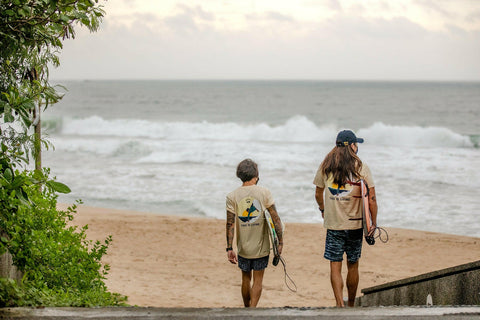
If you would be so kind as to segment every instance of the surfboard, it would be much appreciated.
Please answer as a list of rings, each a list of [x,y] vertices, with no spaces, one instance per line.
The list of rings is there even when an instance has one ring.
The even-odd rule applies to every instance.
[[[375,242],[374,235],[376,227],[373,223],[371,213],[369,208],[368,191],[368,186],[362,178],[360,181],[361,192],[362,206],[362,223],[364,232],[364,236],[366,241],[369,245],[373,245]]]
[[[295,283],[292,278],[288,274],[286,268],[286,263],[284,259],[278,252],[278,248],[279,242],[275,226],[272,218],[267,208],[264,212],[264,215],[267,223],[267,227],[274,255],[272,262],[273,266],[277,266],[280,261],[282,262],[284,268],[285,278],[285,283],[288,289],[293,292],[297,292],[297,287]],[[283,234],[285,231],[285,224],[280,220]]]
[[[278,248],[279,242],[274,223],[268,210],[265,210],[264,213],[267,224],[267,227],[273,252],[274,255],[273,264],[275,267],[278,263],[280,255],[278,253]]]

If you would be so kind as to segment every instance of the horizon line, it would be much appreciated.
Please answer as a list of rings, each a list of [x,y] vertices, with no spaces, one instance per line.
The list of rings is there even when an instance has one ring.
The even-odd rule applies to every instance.
[[[266,82],[270,81],[275,82],[419,82],[442,83],[476,83],[480,82],[480,79],[360,79],[362,78],[354,79],[321,79],[299,78],[294,78],[290,79],[286,78],[53,78],[48,80],[56,82],[61,81],[77,81],[81,82],[96,81],[204,81],[221,82],[219,81],[233,82],[237,81],[240,82],[251,81]]]

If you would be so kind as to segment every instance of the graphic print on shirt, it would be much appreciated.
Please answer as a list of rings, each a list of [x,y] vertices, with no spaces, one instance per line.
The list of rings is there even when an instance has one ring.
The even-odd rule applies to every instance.
[[[328,188],[330,192],[333,196],[342,197],[349,196],[353,188],[353,186],[347,183],[345,186],[340,186],[339,188],[338,184],[331,182],[333,181],[328,181]]]
[[[238,213],[238,218],[243,222],[252,223],[254,222],[260,217],[262,209],[261,203],[256,199],[252,197],[247,197],[243,199],[238,203],[239,212]]]

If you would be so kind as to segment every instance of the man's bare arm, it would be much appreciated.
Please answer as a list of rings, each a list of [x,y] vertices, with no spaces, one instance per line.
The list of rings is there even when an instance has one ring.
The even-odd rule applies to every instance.
[[[315,192],[315,198],[317,203],[319,207],[319,209],[324,210],[325,206],[324,205],[324,188],[321,188],[317,186]],[[324,214],[322,211],[322,218],[324,218]]]
[[[377,204],[375,191],[375,187],[370,187],[369,190],[369,199],[368,197],[369,204],[369,208],[372,216],[372,220],[375,226],[377,226],[377,214],[378,208]]]

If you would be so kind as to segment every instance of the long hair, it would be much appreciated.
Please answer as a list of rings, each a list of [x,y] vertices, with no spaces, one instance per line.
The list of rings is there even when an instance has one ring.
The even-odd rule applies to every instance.
[[[325,158],[321,164],[321,171],[325,177],[333,176],[333,182],[340,187],[343,186],[352,179],[360,179],[360,171],[362,167],[362,162],[350,146],[335,146]]]

